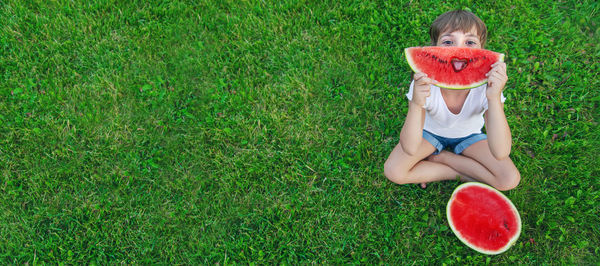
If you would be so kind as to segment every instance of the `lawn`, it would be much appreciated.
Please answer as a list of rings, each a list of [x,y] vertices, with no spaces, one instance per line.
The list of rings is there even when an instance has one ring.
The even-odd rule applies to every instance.
[[[6,1],[0,5],[0,262],[14,264],[64,263],[71,264],[310,264],[598,264],[600,255],[600,126],[600,30],[598,1],[460,1],[441,4],[437,1],[133,1]],[[383,177],[383,163],[397,142],[408,104],[405,97],[412,74],[403,56],[404,47],[428,45],[428,27],[435,17],[453,8],[468,8],[483,19],[490,31],[486,48],[506,54],[509,79],[504,93],[507,98],[505,109],[514,140],[511,157],[523,176],[519,187],[505,193],[518,208],[524,225],[518,243],[502,255],[480,255],[463,244],[450,231],[445,215],[446,202],[459,181],[438,182],[421,189],[414,185],[395,185]]]

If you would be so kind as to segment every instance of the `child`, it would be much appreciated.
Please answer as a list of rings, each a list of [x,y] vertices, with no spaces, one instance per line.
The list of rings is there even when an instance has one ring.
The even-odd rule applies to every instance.
[[[399,184],[418,183],[424,188],[427,182],[460,178],[464,181],[478,181],[486,183],[500,190],[509,190],[516,187],[520,180],[520,173],[509,157],[511,146],[511,134],[503,108],[505,99],[502,93],[507,80],[506,67],[505,62],[496,62],[487,74],[488,82],[480,87],[467,90],[451,90],[437,87],[433,85],[436,81],[429,79],[425,73],[415,73],[408,92],[409,106],[405,121],[400,134],[400,140],[389,156],[384,166],[384,174],[391,181]],[[430,29],[431,45],[444,46],[483,48],[487,37],[486,25],[470,11],[457,10],[442,14],[433,23]],[[487,135],[480,131],[485,123]]]

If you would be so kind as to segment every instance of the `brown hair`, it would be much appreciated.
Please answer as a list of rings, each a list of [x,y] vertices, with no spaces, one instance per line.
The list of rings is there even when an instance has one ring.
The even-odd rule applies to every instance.
[[[432,24],[430,30],[430,36],[432,45],[436,46],[440,34],[448,31],[453,32],[459,30],[464,32],[468,32],[474,27],[475,27],[481,43],[481,47],[483,48],[487,39],[487,28],[481,19],[471,12],[466,10],[453,10],[440,15]]]

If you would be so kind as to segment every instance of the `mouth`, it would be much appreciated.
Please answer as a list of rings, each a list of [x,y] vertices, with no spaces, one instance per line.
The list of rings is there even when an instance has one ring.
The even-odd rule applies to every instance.
[[[469,60],[463,59],[462,59],[455,58],[451,59],[451,64],[455,72],[459,72],[465,68],[467,67],[468,61]]]

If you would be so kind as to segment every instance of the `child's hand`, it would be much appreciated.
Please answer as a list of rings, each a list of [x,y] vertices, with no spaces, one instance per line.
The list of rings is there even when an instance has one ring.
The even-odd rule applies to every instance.
[[[430,96],[430,86],[438,82],[429,78],[428,78],[426,74],[418,72],[420,73],[415,73],[413,78],[414,80],[414,85],[412,98],[411,102],[423,108],[426,103],[426,98]]]
[[[508,78],[506,72],[506,63],[502,62],[497,62],[491,65],[492,69],[486,75],[488,78],[488,85],[486,93],[487,98],[497,98],[499,99],[506,83]]]

